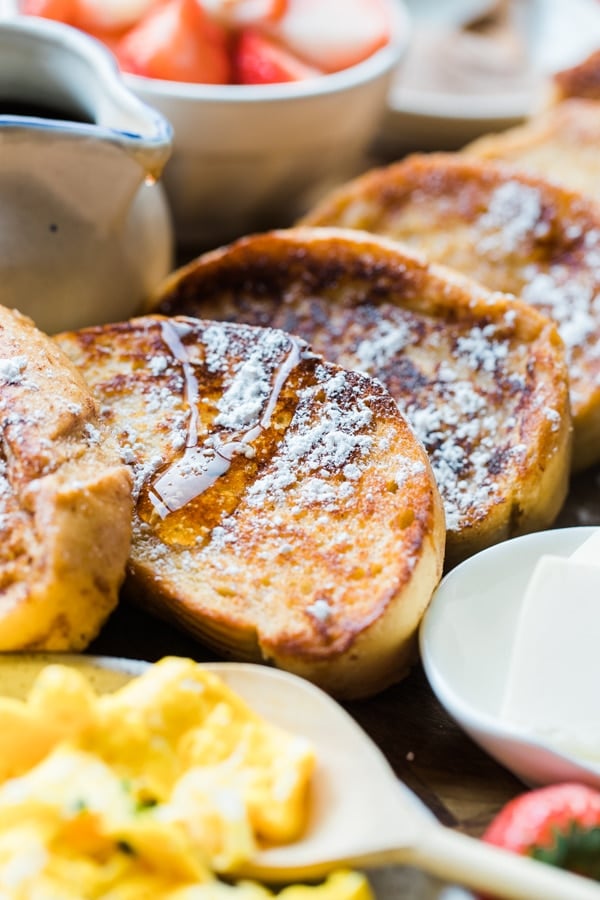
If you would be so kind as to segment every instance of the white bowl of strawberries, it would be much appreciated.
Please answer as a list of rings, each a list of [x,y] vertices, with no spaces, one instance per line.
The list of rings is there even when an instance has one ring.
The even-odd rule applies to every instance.
[[[200,250],[252,231],[291,224],[322,193],[358,172],[367,163],[366,156],[384,114],[391,77],[409,41],[410,21],[403,0],[21,0],[20,12],[54,17],[95,35],[113,50],[129,86],[139,97],[163,113],[174,126],[174,151],[163,178],[172,211],[179,244]]]

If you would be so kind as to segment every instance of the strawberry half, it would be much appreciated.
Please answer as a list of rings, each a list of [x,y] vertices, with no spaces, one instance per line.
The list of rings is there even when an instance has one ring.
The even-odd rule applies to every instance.
[[[236,81],[241,84],[263,84],[299,81],[322,74],[318,69],[308,65],[268,37],[253,29],[243,29],[240,33],[234,54],[234,69]]]
[[[575,783],[562,783],[531,791],[519,796],[507,804],[494,819],[483,836],[483,840],[490,843],[596,880],[600,882],[600,791]]]
[[[125,35],[115,50],[121,68],[125,71],[147,77],[175,81],[212,84],[225,84],[231,80],[231,69],[228,51],[226,30],[209,19],[196,0],[169,0],[155,7],[135,26]]]
[[[287,0],[201,0],[201,4],[209,15],[227,27],[236,28],[250,26],[258,26],[262,24],[278,20],[284,14],[287,4]]]
[[[116,31],[122,31],[138,22],[157,4],[157,0],[76,0],[77,12],[77,25],[84,30],[93,32]]]
[[[360,62],[390,40],[390,21],[388,7],[383,0],[288,0],[285,12],[269,29],[270,34],[308,63],[326,72],[338,71]]]
[[[27,15],[33,15],[56,20],[69,24],[73,24],[75,18],[76,8],[76,0],[21,0],[19,7],[20,13]]]

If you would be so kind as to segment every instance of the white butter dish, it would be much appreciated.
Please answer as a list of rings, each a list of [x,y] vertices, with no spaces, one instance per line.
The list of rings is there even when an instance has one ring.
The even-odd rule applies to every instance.
[[[600,787],[600,763],[554,744],[507,720],[505,704],[509,675],[519,677],[511,671],[522,603],[532,574],[541,556],[550,555],[565,560],[599,530],[588,527],[574,527],[539,532],[510,540],[484,550],[459,565],[444,578],[434,596],[421,626],[420,640],[423,665],[433,690],[444,707],[480,746],[527,784],[536,785],[565,780],[577,780]],[[583,652],[570,657],[572,683],[577,685],[587,672]],[[569,726],[570,722],[558,721],[559,731]],[[590,710],[590,720],[600,718]],[[574,601],[572,587],[567,601]],[[585,552],[589,559],[591,543]]]

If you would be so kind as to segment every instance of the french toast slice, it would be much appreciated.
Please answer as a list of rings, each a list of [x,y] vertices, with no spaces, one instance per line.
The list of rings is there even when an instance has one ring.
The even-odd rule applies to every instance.
[[[583,470],[600,460],[600,311],[600,210],[594,203],[547,180],[499,163],[481,162],[455,153],[416,154],[401,162],[373,170],[334,191],[303,218],[304,225],[357,228],[383,234],[422,250],[433,261],[445,264],[481,282],[490,289],[515,294],[554,319],[564,343],[569,371],[571,407],[574,425],[573,470]]]
[[[600,198],[600,161],[598,151],[600,143],[600,102],[592,100],[570,99],[551,107],[537,114],[523,124],[499,133],[486,135],[466,146],[462,152],[468,156],[483,161],[499,161],[550,179],[567,188],[588,195],[597,202]]]
[[[25,316],[0,306],[0,407],[2,430],[0,465],[0,651],[29,650],[83,650],[95,636],[116,604],[129,552],[131,532],[131,478],[100,419],[97,405],[79,372],[55,344]]]
[[[58,343],[81,370],[103,406],[104,415],[133,471],[136,498],[128,589],[131,597],[155,614],[175,622],[224,655],[240,660],[267,661],[306,677],[339,697],[366,697],[402,677],[416,655],[416,629],[442,572],[444,547],[444,513],[428,459],[388,392],[376,381],[325,362],[297,338],[276,330],[180,317],[150,316],[57,336]]]
[[[490,292],[462,276],[427,262],[423,256],[385,238],[349,230],[298,228],[245,237],[227,247],[209,252],[166,278],[153,300],[160,312],[275,326],[299,335],[331,361],[376,377],[386,385],[428,452],[444,503],[447,531],[446,560],[448,566],[497,541],[530,530],[548,528],[560,510],[568,488],[571,436],[567,373],[562,344],[554,324],[531,307],[511,297]]]

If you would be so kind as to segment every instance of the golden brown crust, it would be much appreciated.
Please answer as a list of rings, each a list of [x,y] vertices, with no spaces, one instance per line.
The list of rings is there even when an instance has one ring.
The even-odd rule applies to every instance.
[[[580,63],[572,67],[558,72],[553,75],[553,98],[556,102],[569,98],[575,97],[596,100],[600,100],[600,49],[592,53]]]
[[[499,163],[483,162],[452,153],[409,156],[405,161],[372,171],[339,189],[304,218],[305,224],[350,227],[384,234],[424,251],[432,260],[451,266],[495,290],[513,293],[554,319],[565,345],[569,370],[574,428],[573,469],[581,470],[600,460],[600,356],[596,350],[600,336],[600,305],[596,300],[600,292],[600,211],[582,196],[547,181]]]
[[[137,492],[129,591],[155,613],[178,623],[227,656],[255,661],[266,660],[307,676],[338,696],[367,696],[401,677],[414,655],[417,626],[439,578],[443,561],[444,527],[441,503],[427,457],[382,385],[324,362],[297,339],[278,331],[190,319],[147,316],[129,322],[58,336],[60,344],[77,364],[103,404],[108,421],[132,467]]]
[[[276,326],[297,334],[334,362],[372,374],[387,386],[428,450],[445,506],[447,530],[447,560],[450,565],[503,538],[551,525],[566,496],[570,455],[570,418],[566,369],[562,345],[554,325],[531,307],[504,295],[493,294],[461,276],[441,268],[383,238],[354,231],[298,228],[245,238],[203,256],[171,275],[153,298],[161,312]]]
[[[461,151],[470,157],[485,161],[501,161],[552,180],[571,190],[579,191],[597,200],[600,195],[600,156],[597,151],[600,144],[600,103],[594,100],[572,99],[553,106],[533,117],[524,124],[500,133],[487,135],[476,140]]]
[[[36,329],[30,319],[0,306],[0,409],[2,421],[2,446],[0,460],[0,651],[27,649],[81,650],[90,642],[117,603],[119,587],[124,577],[131,535],[131,487],[129,473],[99,422],[97,406],[80,374],[53,341]]]

